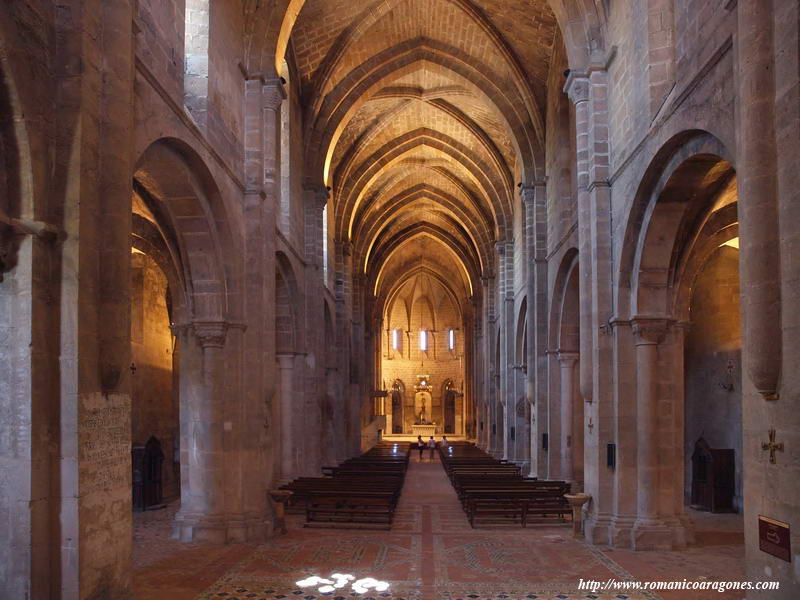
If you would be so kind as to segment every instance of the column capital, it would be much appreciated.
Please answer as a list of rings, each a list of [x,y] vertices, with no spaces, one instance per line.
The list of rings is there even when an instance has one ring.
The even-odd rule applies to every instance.
[[[661,343],[664,339],[670,324],[674,321],[663,317],[635,317],[631,320],[631,324],[635,338],[636,345],[656,345]]]
[[[287,96],[282,79],[278,77],[265,80],[262,85],[262,105],[264,109],[277,110],[280,106],[282,102]]]
[[[570,70],[565,84],[563,90],[569,97],[573,104],[578,105],[579,103],[588,101],[589,97],[589,73],[572,70]]]
[[[294,360],[296,355],[293,351],[288,353],[282,353],[276,354],[276,360],[280,369],[292,369],[294,365]]]
[[[195,321],[192,323],[197,340],[203,348],[220,348],[224,347],[229,323],[222,321]]]
[[[547,177],[544,178],[525,183],[520,183],[519,185],[520,195],[524,203],[528,204],[535,202],[537,189],[542,190],[546,187]]]
[[[507,254],[513,254],[513,250],[514,246],[513,242],[504,239],[495,241],[495,246],[500,256],[504,256]]]
[[[192,328],[193,324],[189,322],[182,323],[170,323],[169,327],[173,336],[178,337],[185,335],[188,331]]]
[[[557,357],[559,362],[563,368],[567,368],[574,365],[579,359],[579,353],[571,351],[564,351],[558,350]]]
[[[320,210],[322,210],[327,204],[330,197],[330,188],[323,184],[313,183],[305,183],[303,187],[304,192],[314,206]]]
[[[335,240],[336,248],[341,251],[342,255],[343,256],[347,257],[352,255],[353,245],[352,241],[348,240]]]

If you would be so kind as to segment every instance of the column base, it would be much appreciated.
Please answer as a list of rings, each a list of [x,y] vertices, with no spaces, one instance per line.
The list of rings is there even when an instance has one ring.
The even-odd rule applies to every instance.
[[[268,517],[261,518],[255,517],[246,518],[242,515],[228,516],[215,516],[184,514],[178,513],[173,524],[173,538],[182,542],[206,545],[219,545],[259,541],[266,539],[272,528],[272,520]]]
[[[635,517],[629,517],[622,516],[613,518],[609,527],[610,546],[617,548],[631,548],[631,534],[636,520]]]
[[[631,531],[631,548],[638,551],[645,550],[675,550],[686,546],[686,537],[684,528],[678,520],[666,521],[659,519],[637,519]]]
[[[584,522],[584,536],[588,544],[601,545],[610,545],[610,530],[611,522],[608,516],[604,516],[588,515]]]
[[[695,537],[694,528],[690,518],[684,513],[678,516],[679,524],[683,527],[686,545],[693,545],[696,541]]]

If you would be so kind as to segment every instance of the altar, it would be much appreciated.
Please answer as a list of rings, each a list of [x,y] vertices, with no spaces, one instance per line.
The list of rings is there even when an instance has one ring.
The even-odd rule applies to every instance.
[[[413,435],[421,435],[426,442],[428,438],[436,434],[438,428],[436,424],[414,424],[412,427]]]

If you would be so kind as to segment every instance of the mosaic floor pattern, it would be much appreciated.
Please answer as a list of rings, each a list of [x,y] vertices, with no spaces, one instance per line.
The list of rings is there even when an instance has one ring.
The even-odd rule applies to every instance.
[[[705,544],[682,552],[637,553],[590,546],[572,538],[570,523],[537,524],[524,529],[471,529],[438,461],[415,462],[411,465],[392,531],[305,530],[300,516],[290,516],[290,533],[261,545],[242,545],[208,548],[175,544],[155,523],[168,527],[168,518],[137,523],[134,584],[136,600],[273,600],[277,599],[324,600],[550,600],[732,600],[742,596],[734,592],[612,592],[580,590],[579,580],[718,579],[744,579],[743,549],[734,529],[714,538],[710,533]],[[316,576],[329,581],[299,587],[296,582]],[[388,583],[388,589],[377,588],[364,578]],[[352,575],[352,579],[332,579],[335,574]],[[359,579],[366,587],[355,591]],[[340,586],[324,588],[334,582]]]

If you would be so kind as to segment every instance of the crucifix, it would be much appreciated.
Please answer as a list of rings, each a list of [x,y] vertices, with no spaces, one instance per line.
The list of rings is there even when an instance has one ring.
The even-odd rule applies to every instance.
[[[589,430],[589,433],[592,434],[594,425],[591,415],[588,423],[587,426]]]
[[[784,451],[784,446],[783,442],[777,443],[775,441],[776,433],[776,429],[769,429],[768,436],[769,434],[769,442],[762,443],[762,450],[766,451],[768,450],[770,454],[769,460],[771,464],[776,464],[775,451]]]

